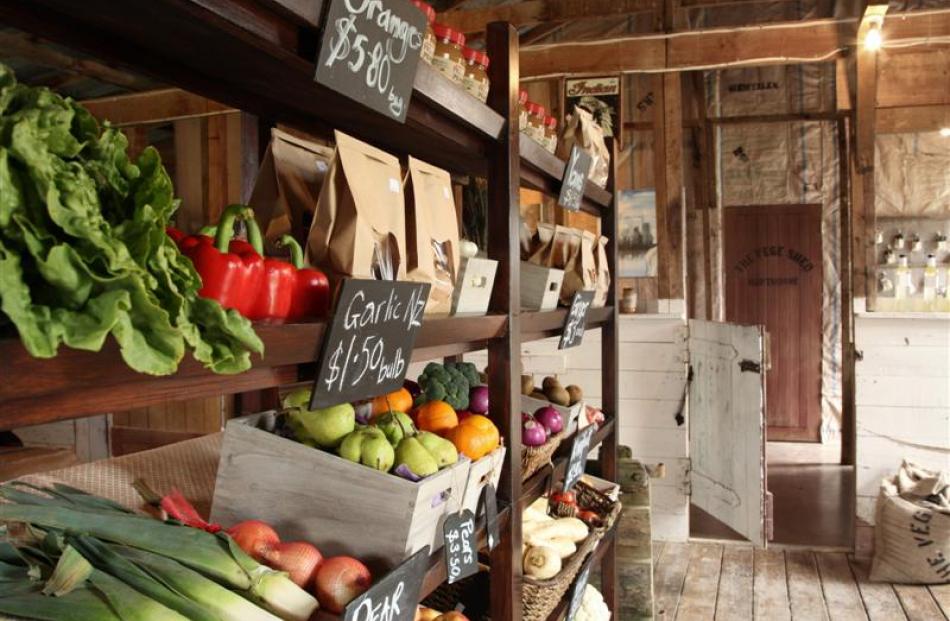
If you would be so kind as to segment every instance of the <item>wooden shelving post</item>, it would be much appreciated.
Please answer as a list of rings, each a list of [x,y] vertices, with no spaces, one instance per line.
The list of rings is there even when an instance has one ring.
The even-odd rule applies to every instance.
[[[492,61],[489,105],[504,117],[505,123],[501,138],[493,147],[489,158],[488,181],[488,256],[499,263],[489,312],[508,315],[508,327],[504,336],[492,341],[489,346],[489,382],[492,413],[507,443],[507,451],[499,489],[500,500],[511,505],[511,513],[500,542],[491,555],[491,619],[521,620],[522,565],[521,554],[521,495],[520,340],[520,222],[519,199],[520,174],[518,102],[519,83],[518,32],[506,23],[491,23],[487,32],[487,51]]]

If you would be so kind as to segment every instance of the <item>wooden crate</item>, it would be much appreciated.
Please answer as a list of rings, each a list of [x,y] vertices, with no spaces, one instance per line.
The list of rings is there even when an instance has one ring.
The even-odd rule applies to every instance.
[[[416,483],[348,461],[330,453],[284,438],[265,430],[274,426],[274,411],[232,419],[225,428],[211,515],[212,521],[228,525],[247,519],[260,519],[272,525],[284,540],[305,540],[317,546],[325,556],[348,555],[359,558],[375,571],[389,570],[411,554],[429,544],[433,551],[442,547],[441,525],[445,516],[460,511],[472,463],[466,458]]]
[[[463,260],[460,269],[454,293],[452,311],[452,315],[486,315],[488,308],[498,265],[498,261],[476,257],[472,257]]]
[[[566,433],[569,435],[573,433],[577,430],[580,417],[584,409],[584,401],[582,400],[572,406],[563,406],[555,404],[545,400],[536,399],[526,395],[521,395],[521,406],[522,412],[532,414],[542,407],[549,406],[554,407],[561,415],[564,421]]]
[[[563,270],[539,266],[528,262],[521,262],[521,308],[530,311],[550,311],[556,309],[564,276]]]
[[[463,496],[462,509],[470,509],[477,517],[479,510],[478,502],[482,495],[482,491],[489,482],[497,489],[506,452],[506,448],[502,446],[496,449],[484,457],[472,463]]]

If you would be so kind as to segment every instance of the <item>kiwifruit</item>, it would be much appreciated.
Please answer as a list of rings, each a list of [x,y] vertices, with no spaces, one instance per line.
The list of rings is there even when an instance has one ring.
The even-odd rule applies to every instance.
[[[542,384],[542,388],[546,391],[555,386],[560,386],[560,382],[556,377],[552,376],[548,376],[544,378]]]
[[[542,400],[543,401],[547,401],[547,397],[544,392],[536,388],[528,395],[528,396],[534,399]]]
[[[534,381],[532,375],[521,375],[521,393],[525,395],[530,395],[534,390]]]
[[[583,391],[579,386],[571,384],[566,387],[566,390],[569,396],[570,401],[570,405],[574,405],[579,402],[583,399]]]
[[[568,406],[570,402],[570,396],[566,390],[558,385],[545,390],[545,394],[550,402],[563,406]]]

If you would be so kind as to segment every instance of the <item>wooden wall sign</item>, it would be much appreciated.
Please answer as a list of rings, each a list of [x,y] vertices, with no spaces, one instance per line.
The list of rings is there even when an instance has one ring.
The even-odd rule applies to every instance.
[[[332,0],[329,7],[314,80],[356,101],[401,123],[405,121],[413,88],[413,84],[427,23],[424,14],[407,0]]]
[[[423,283],[346,279],[343,284],[318,363],[318,374],[312,391],[310,410],[372,397],[399,389],[404,381],[416,337],[421,326],[431,284]]]
[[[571,211],[579,211],[584,194],[584,189],[592,163],[592,159],[590,155],[575,145],[572,149],[565,168],[557,203],[560,206]]]
[[[605,131],[605,135],[613,135],[619,138],[621,133],[622,125],[622,79],[620,75],[569,79],[564,81],[564,107],[565,115],[571,114],[575,106],[583,103],[584,107],[592,112],[602,127],[609,123],[604,119],[609,118],[610,131]]]

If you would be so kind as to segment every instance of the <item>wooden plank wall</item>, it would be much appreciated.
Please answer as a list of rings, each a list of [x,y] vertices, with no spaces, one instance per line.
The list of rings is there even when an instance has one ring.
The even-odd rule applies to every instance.
[[[881,479],[895,474],[904,458],[931,469],[950,470],[950,317],[943,316],[897,318],[880,313],[858,315],[855,322],[856,344],[859,359],[856,365],[856,425],[857,429],[856,502],[857,523],[856,554],[867,555],[871,548],[871,527],[874,522],[874,509]]]

